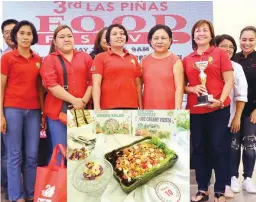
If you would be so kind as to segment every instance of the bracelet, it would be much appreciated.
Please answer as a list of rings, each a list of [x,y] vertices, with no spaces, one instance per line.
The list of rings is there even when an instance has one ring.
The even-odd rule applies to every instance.
[[[220,102],[220,108],[223,109],[225,105],[224,104],[221,100],[217,100]]]

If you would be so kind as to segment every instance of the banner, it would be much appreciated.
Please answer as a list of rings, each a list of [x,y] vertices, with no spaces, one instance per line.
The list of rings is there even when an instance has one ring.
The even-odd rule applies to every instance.
[[[137,56],[139,61],[143,56],[153,52],[147,41],[147,36],[150,29],[157,24],[164,24],[169,26],[173,32],[173,43],[170,50],[182,58],[187,55],[192,51],[191,44],[191,30],[194,23],[201,19],[213,20],[213,5],[212,1],[173,1],[169,2],[159,1],[155,2],[147,1],[137,1],[127,2],[117,1],[113,2],[65,1],[3,1],[3,20],[13,18],[17,20],[28,20],[34,23],[37,29],[39,37],[39,43],[32,48],[43,57],[48,54],[54,30],[59,24],[66,24],[70,26],[74,33],[76,48],[89,53],[92,51],[93,46],[96,35],[103,27],[108,26],[114,23],[120,23],[124,25],[128,31],[129,39],[126,48],[132,53]]]

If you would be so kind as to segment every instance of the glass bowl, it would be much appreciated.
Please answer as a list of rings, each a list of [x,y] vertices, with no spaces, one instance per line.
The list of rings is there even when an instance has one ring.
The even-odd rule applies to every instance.
[[[113,175],[113,170],[112,166],[107,160],[103,159],[96,158],[94,159],[89,157],[78,165],[75,170],[72,177],[72,184],[75,189],[81,192],[83,192],[93,196],[97,196],[101,195],[106,188],[110,180]],[[85,168],[85,164],[89,162],[94,162],[100,165],[103,169],[103,174],[94,180],[88,180],[84,178],[83,173]]]

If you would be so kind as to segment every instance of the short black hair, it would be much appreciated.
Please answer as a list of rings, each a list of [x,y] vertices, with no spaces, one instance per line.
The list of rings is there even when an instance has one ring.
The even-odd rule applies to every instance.
[[[1,25],[1,29],[3,34],[5,26],[12,24],[16,24],[15,25],[19,22],[17,20],[13,19],[8,19],[4,21],[3,22]]]
[[[148,42],[151,47],[151,42],[153,34],[154,34],[157,30],[162,29],[167,33],[170,39],[172,39],[172,32],[171,28],[165,25],[161,24],[158,24],[156,25],[152,28],[151,29],[148,34]]]
[[[35,27],[33,23],[32,23],[28,21],[25,20],[18,22],[13,29],[11,33],[11,39],[17,46],[17,42],[16,37],[17,33],[23,25],[24,26],[30,26],[31,30],[32,30],[33,40],[31,44],[32,45],[36,44],[38,41],[38,35]]]
[[[232,45],[233,43],[234,48],[234,52],[231,58],[232,60],[237,50],[237,45],[233,37],[229,35],[225,34],[222,35],[217,35],[215,38],[216,46],[218,47],[220,43],[226,39],[227,40],[231,41]]]
[[[120,24],[113,24],[109,26],[106,33],[106,41],[109,45],[110,41],[110,35],[111,31],[114,27],[118,27],[118,28],[123,30],[126,37],[126,42],[128,42],[128,33],[124,26]]]

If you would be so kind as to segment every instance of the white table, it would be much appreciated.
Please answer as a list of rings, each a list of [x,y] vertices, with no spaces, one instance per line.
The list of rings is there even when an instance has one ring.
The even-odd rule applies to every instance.
[[[170,140],[163,140],[166,144],[178,154],[179,158],[175,165],[160,175],[152,179],[144,185],[127,194],[122,189],[118,182],[112,177],[106,189],[102,195],[97,197],[77,191],[72,185],[71,180],[74,170],[80,162],[76,161],[68,161],[68,202],[74,201],[79,202],[149,202],[159,202],[163,201],[170,202],[178,202],[178,198],[180,197],[179,202],[185,202],[190,200],[190,174],[189,165],[190,161],[189,152],[189,136],[188,132],[178,134]],[[97,135],[97,141],[94,149],[91,154],[94,157],[103,158],[104,154],[113,150],[131,143],[141,138],[139,137],[128,135]],[[157,188],[157,184],[162,181],[168,181],[170,189],[166,192],[166,184],[164,184],[160,187]],[[161,196],[166,198],[164,200],[160,200]]]

